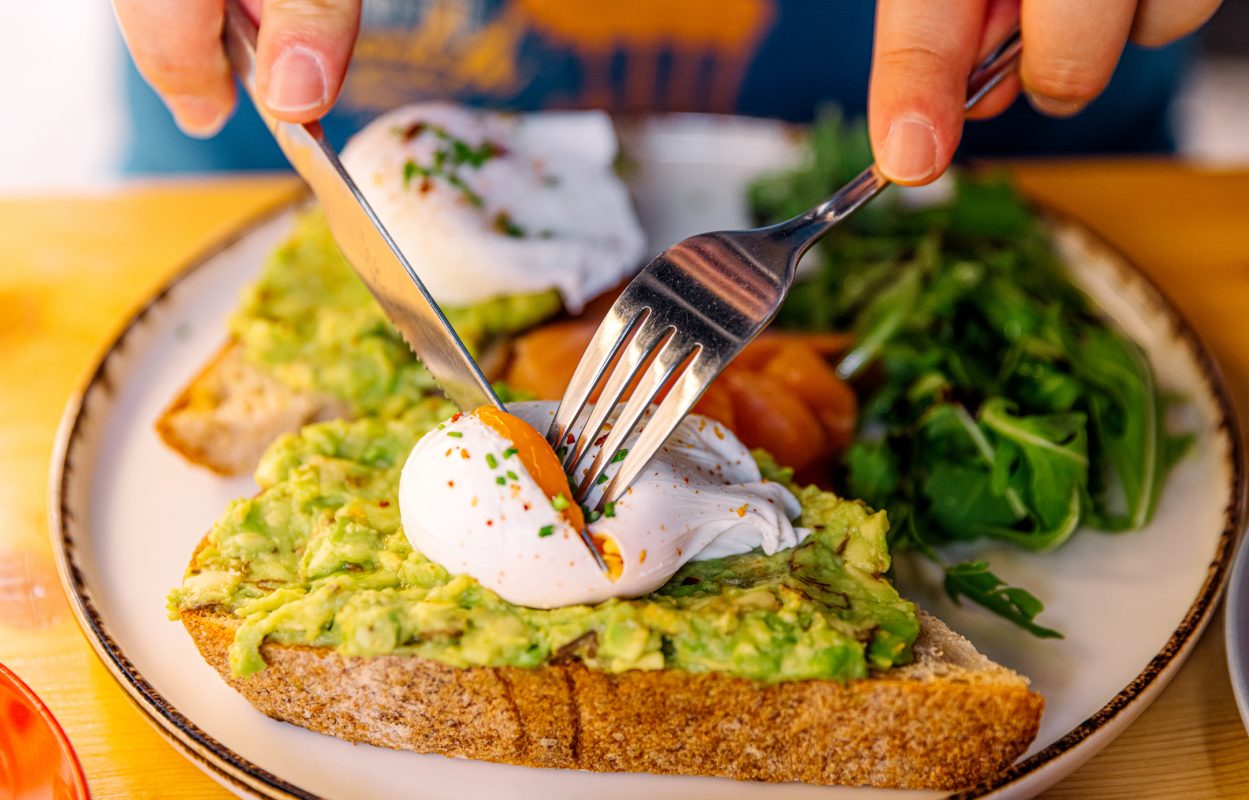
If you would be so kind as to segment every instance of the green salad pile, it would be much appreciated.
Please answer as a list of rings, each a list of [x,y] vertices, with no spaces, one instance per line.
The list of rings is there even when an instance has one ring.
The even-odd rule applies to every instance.
[[[945,543],[989,538],[1038,552],[1060,547],[1082,524],[1107,532],[1131,531],[1150,522],[1165,477],[1192,439],[1167,433],[1167,403],[1140,348],[1096,314],[1086,297],[1072,285],[1054,251],[1045,222],[1023,202],[1004,178],[957,175],[949,199],[913,208],[893,188],[840,225],[816,247],[817,269],[796,285],[776,321],[780,327],[803,330],[854,330],[857,342],[838,364],[839,375],[851,381],[862,403],[859,435],[843,458],[841,478],[848,494],[889,512],[891,547],[916,551],[943,565],[948,595],[968,598],[1040,636],[1060,635],[1034,622],[1044,606],[1037,598],[994,575],[983,560],[948,564],[936,548]],[[768,176],[751,186],[750,202],[760,224],[788,218],[818,202],[871,163],[865,133],[829,113],[814,128],[806,161],[795,170]]]

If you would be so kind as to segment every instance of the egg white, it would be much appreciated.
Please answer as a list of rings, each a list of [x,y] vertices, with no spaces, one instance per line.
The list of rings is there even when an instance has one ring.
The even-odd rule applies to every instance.
[[[612,169],[618,143],[609,117],[601,112],[549,112],[521,115],[482,111],[446,103],[424,103],[399,108],[376,119],[350,140],[340,156],[344,165],[436,301],[443,305],[466,306],[496,297],[558,289],[567,308],[576,313],[590,299],[612,287],[638,267],[645,250],[645,238],[622,182]],[[454,170],[463,187],[440,178],[405,180],[405,164],[433,165],[435,151],[446,144],[433,131],[437,128],[475,148],[489,141],[499,152],[477,167],[462,166]],[[499,228],[500,214],[524,235],[511,237]],[[481,199],[481,206],[474,205],[464,187]],[[418,122],[420,133],[409,136]]]
[[[758,548],[769,554],[799,544],[808,532],[790,523],[800,511],[796,498],[782,485],[764,480],[749,452],[731,432],[710,419],[689,415],[613,509],[615,514],[588,525],[590,532],[613,538],[623,559],[623,573],[614,582],[600,571],[578,535],[515,457],[504,457],[512,443],[472,415],[464,413],[427,434],[415,445],[401,473],[399,500],[404,530],[415,549],[454,573],[467,573],[511,603],[546,608],[643,595],[662,586],[686,561],[721,557]],[[552,402],[510,403],[509,411],[543,432],[549,426],[557,404]],[[592,506],[604,491],[599,485],[589,499]],[[597,448],[593,449],[577,477],[583,476]]]

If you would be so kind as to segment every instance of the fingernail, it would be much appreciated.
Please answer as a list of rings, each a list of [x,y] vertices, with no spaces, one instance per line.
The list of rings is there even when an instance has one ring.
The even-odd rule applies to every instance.
[[[934,126],[925,119],[918,116],[904,116],[897,119],[890,125],[880,156],[880,168],[891,180],[901,183],[912,183],[921,181],[933,175],[937,169],[937,136]]]
[[[189,135],[203,138],[215,134],[223,125],[228,115],[228,109],[221,104],[198,96],[187,96],[168,97],[169,105],[179,128]]]
[[[1028,93],[1028,99],[1031,105],[1038,111],[1049,116],[1068,117],[1075,115],[1083,108],[1083,103],[1077,102],[1065,101],[1037,94]]]
[[[327,102],[327,84],[324,67],[319,57],[309,49],[298,45],[288,47],[280,53],[271,68],[266,96],[266,105],[272,110],[284,113],[296,113],[318,108]]]

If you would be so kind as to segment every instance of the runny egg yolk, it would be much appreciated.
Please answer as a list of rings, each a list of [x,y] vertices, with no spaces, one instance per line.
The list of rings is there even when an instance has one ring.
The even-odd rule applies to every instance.
[[[543,436],[531,425],[520,418],[492,406],[480,406],[474,413],[477,418],[505,439],[511,441],[517,456],[534,481],[554,503],[562,496],[565,506],[561,512],[567,521],[579,531],[585,529],[585,520],[582,510],[571,500],[573,496],[568,478],[557,455]]]
[[[623,573],[624,566],[622,553],[618,544],[612,537],[604,534],[591,534],[591,538],[596,548],[599,552],[608,570],[608,578],[613,581],[618,580]]]

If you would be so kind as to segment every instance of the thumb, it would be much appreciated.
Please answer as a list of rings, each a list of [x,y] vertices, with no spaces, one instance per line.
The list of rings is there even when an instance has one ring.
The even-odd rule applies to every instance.
[[[341,87],[358,31],[361,0],[264,0],[259,27],[257,53],[257,92],[273,116],[291,122],[309,122],[319,118],[329,111]]]
[[[986,0],[949,0],[935,4],[930,0],[878,0],[869,100],[869,125],[872,147],[879,168],[892,182],[908,185],[921,185],[936,179],[948,167],[961,136],[968,75],[972,68],[985,19]]]

